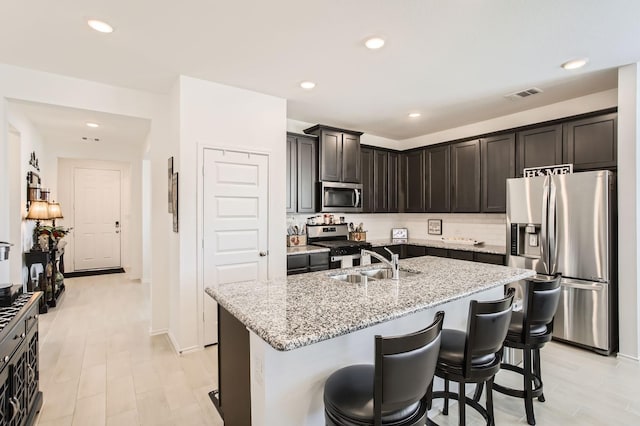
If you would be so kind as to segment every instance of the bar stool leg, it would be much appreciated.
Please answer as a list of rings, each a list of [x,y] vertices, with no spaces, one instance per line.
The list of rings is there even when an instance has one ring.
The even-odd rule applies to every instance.
[[[525,408],[527,420],[528,424],[535,425],[535,420],[533,408],[533,394],[532,396],[533,388],[533,380],[532,373],[533,369],[532,362],[532,350],[524,350],[524,390]]]
[[[534,373],[539,380],[540,380],[540,388],[542,389],[541,363],[540,353],[540,349],[536,347],[535,351],[534,356]],[[540,393],[542,394],[538,397],[538,401],[543,402],[545,402],[545,398],[543,393]]]
[[[459,426],[465,426],[466,424],[465,411],[466,405],[465,386],[465,382],[460,382],[459,385],[458,399],[459,411]]]
[[[495,426],[492,391],[493,389],[493,378],[487,379],[486,401],[486,408],[489,419],[488,422],[489,426]]]
[[[478,383],[476,386],[476,388],[473,399],[475,400],[473,401],[479,402],[483,389],[483,387],[484,383]]]
[[[448,415],[449,401],[449,395],[448,397],[449,391],[449,381],[446,377],[444,380],[444,391],[445,393],[444,400],[443,415]]]

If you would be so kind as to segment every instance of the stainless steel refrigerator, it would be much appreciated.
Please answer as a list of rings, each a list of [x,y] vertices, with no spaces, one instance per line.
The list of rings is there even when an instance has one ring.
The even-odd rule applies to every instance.
[[[593,171],[573,174],[507,179],[507,265],[535,270],[541,275],[562,274],[562,287],[561,298],[554,322],[554,338],[592,349],[601,354],[608,354],[617,351],[617,288],[615,254],[615,176],[611,171]]]

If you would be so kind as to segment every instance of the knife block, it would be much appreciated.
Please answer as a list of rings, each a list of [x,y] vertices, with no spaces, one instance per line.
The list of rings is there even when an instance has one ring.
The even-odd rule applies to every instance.
[[[354,232],[349,232],[349,240],[356,241],[366,241],[366,231],[361,232],[353,231]]]
[[[287,246],[290,247],[301,246],[305,246],[307,243],[307,236],[305,235],[288,235],[287,238]]]

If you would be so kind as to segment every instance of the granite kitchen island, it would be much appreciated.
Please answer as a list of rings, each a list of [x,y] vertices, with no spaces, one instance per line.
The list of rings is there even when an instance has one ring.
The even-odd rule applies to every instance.
[[[215,401],[227,426],[242,425],[324,425],[322,394],[324,382],[332,372],[344,366],[359,363],[373,363],[375,334],[394,335],[416,331],[431,323],[436,310],[446,311],[444,327],[465,329],[469,299],[490,300],[502,297],[504,285],[534,275],[534,271],[451,259],[426,256],[400,261],[400,268],[403,274],[399,280],[385,279],[368,279],[356,284],[333,278],[340,275],[355,274],[381,268],[380,264],[291,276],[264,282],[242,282],[206,288],[206,292],[219,303],[219,391]]]

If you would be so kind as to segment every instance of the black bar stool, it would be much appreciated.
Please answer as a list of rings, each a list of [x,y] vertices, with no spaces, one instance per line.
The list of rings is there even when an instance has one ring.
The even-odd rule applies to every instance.
[[[524,368],[506,363],[501,364],[501,368],[518,373],[523,375],[524,390],[518,390],[494,384],[494,389],[498,392],[508,395],[525,399],[525,408],[527,420],[530,425],[535,425],[535,418],[533,408],[533,398],[537,397],[540,402],[544,402],[543,385],[541,377],[540,358],[540,348],[552,338],[553,321],[561,293],[560,275],[548,279],[540,278],[527,279],[527,290],[522,311],[513,312],[511,323],[504,343],[505,347],[515,348],[523,351]]]
[[[423,425],[427,422],[427,406],[430,399],[430,387],[433,377],[440,347],[441,333],[444,312],[437,312],[433,324],[418,332],[401,336],[389,337],[375,336],[375,365],[352,365],[336,371],[327,380],[324,387],[325,420],[327,426],[340,426],[387,425],[400,426]]]
[[[492,393],[492,386],[494,375],[499,371],[501,359],[502,347],[509,325],[511,318],[514,290],[510,289],[505,298],[496,301],[480,302],[474,300],[470,301],[469,314],[466,332],[457,330],[443,329],[441,347],[435,374],[444,380],[444,391],[433,392],[433,398],[444,398],[443,414],[448,415],[449,398],[458,400],[459,412],[459,425],[465,425],[465,406],[468,404],[482,415],[489,425],[494,425],[494,419]],[[479,399],[465,397],[465,383],[472,383],[481,384],[487,382],[486,409],[479,404]],[[459,390],[458,394],[449,391],[449,381],[459,382]]]

